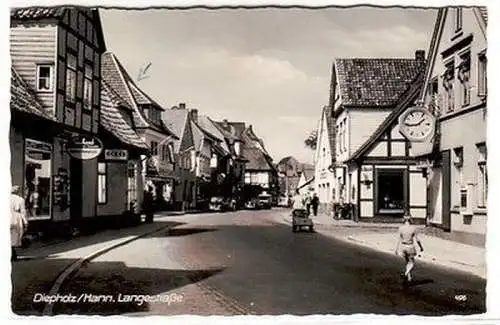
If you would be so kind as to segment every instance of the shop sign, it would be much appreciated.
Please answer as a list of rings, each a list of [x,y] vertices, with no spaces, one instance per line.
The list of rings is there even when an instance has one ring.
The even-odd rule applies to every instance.
[[[93,159],[100,155],[103,149],[102,142],[98,138],[94,136],[78,135],[73,135],[69,140],[67,146],[67,150],[70,156],[76,159],[84,160],[88,160]]]
[[[50,160],[51,156],[52,148],[50,144],[34,140],[28,139],[26,139],[25,144],[25,148],[26,154],[30,159],[39,161]]]
[[[105,160],[114,160],[127,161],[128,159],[128,152],[127,150],[117,149],[106,149],[104,150]]]

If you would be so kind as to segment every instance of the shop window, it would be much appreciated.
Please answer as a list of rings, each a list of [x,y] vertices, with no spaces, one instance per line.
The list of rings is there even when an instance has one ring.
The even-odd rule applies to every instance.
[[[52,173],[51,168],[52,148],[50,144],[34,140],[26,139],[25,144],[25,185],[26,189],[25,193],[27,213],[27,219],[31,220],[42,219],[50,219],[51,215],[51,198],[52,190],[51,181]]]
[[[98,203],[101,204],[105,204],[107,201],[107,164],[103,162],[99,162],[98,165]]]
[[[245,184],[250,184],[251,182],[251,174],[247,172],[245,174]]]
[[[455,75],[454,68],[454,61],[450,61],[452,62],[448,62],[445,66],[445,72],[443,76],[443,86],[445,90],[446,96],[446,104],[447,112],[452,112],[454,109],[454,87],[453,87]]]
[[[128,165],[128,185],[127,192],[128,196],[129,210],[134,210],[134,205],[137,201],[137,196],[136,175],[136,166],[134,162],[129,162]]]
[[[377,197],[378,211],[379,213],[396,214],[404,213],[405,205],[405,197],[404,193],[405,179],[404,180],[405,175],[404,170],[390,169],[392,170],[378,170],[377,181]]]
[[[486,146],[484,143],[477,145],[477,149],[479,154],[479,158],[477,163],[478,165],[478,174],[477,185],[478,193],[477,192],[478,203],[477,201],[479,207],[484,208],[487,206],[488,186],[487,163],[487,153]]]
[[[461,62],[458,68],[458,78],[460,82],[461,92],[462,106],[466,106],[470,104],[470,69],[471,65],[470,56],[470,52],[466,52],[460,56]]]
[[[52,76],[53,66],[51,65],[38,65],[37,68],[37,91],[50,91],[53,89],[52,80],[53,80]]]
[[[478,55],[478,96],[483,97],[485,97],[487,93],[487,61],[485,52]]]

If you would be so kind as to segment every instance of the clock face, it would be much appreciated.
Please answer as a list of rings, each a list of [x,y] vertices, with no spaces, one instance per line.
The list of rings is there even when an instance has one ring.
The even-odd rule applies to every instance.
[[[426,109],[417,107],[416,108],[410,109],[401,117],[400,122],[400,129],[401,133],[410,140],[415,141],[422,141],[425,139],[433,132],[435,123],[434,116],[429,113]]]

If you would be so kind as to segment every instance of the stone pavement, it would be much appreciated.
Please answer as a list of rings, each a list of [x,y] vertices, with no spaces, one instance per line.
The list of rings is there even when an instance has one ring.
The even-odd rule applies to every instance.
[[[35,294],[48,294],[54,285],[55,281],[62,272],[73,264],[97,251],[123,243],[136,237],[165,227],[178,225],[179,223],[159,220],[152,224],[144,224],[134,227],[108,230],[85,236],[81,236],[65,241],[56,241],[46,244],[36,243],[28,248],[18,250],[20,260],[12,263],[11,273],[12,293],[11,299],[13,312],[17,314],[42,314],[45,304],[34,301]]]
[[[424,226],[417,226],[420,232],[420,238],[424,248],[424,252],[416,259],[427,262],[437,264],[473,274],[486,279],[486,250],[484,246],[473,244],[467,244],[448,239]],[[394,254],[397,242],[396,230],[402,223],[395,223],[391,224],[385,223],[359,223],[349,220],[336,220],[323,214],[312,217],[317,231],[323,234],[371,248],[383,252]],[[290,210],[281,210],[285,222],[291,223]]]

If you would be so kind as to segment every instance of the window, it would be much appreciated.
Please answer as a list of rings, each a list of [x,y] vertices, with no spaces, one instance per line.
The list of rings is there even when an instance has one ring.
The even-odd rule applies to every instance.
[[[340,140],[339,143],[339,150],[341,154],[343,151],[343,122],[340,122],[339,129]]]
[[[93,71],[92,67],[86,65],[85,69],[84,88],[84,92],[83,107],[86,109],[90,110],[92,107],[92,77]]]
[[[400,214],[404,213],[405,205],[405,193],[404,189],[405,183],[405,177],[404,170],[392,169],[387,169],[383,170],[377,170],[377,179],[376,177],[378,195],[377,199],[378,213],[391,213]]]
[[[151,141],[150,145],[151,149],[151,154],[154,156],[158,156],[158,142],[154,141]]]
[[[250,184],[251,182],[251,174],[248,172],[246,172],[245,175],[245,184]]]
[[[76,77],[77,61],[75,56],[68,53],[67,62],[66,85],[66,100],[73,103],[75,102],[76,92]]]
[[[51,194],[53,193],[53,203],[62,208],[67,206],[64,201],[68,198],[65,194],[66,183],[62,173],[58,173],[57,177],[52,177],[52,168],[51,164],[52,152],[52,148],[51,144],[29,139],[25,139],[25,161],[24,166],[25,186],[24,190],[27,218],[29,220],[51,219]],[[51,182],[51,178],[55,180],[54,185],[55,189],[53,190]]]
[[[440,109],[438,100],[439,94],[438,81],[437,77],[429,82],[428,94],[430,98],[429,108],[434,115],[439,116],[440,114]]]
[[[347,118],[344,118],[343,123],[343,148],[345,152],[347,149]]]
[[[470,52],[466,52],[460,56],[461,62],[458,68],[458,78],[461,84],[461,90],[462,106],[466,106],[470,104],[470,68],[471,64],[470,57]]]
[[[455,13],[454,26],[455,32],[459,32],[462,30],[463,16],[462,8],[455,8]]]
[[[128,190],[127,192],[128,196],[129,210],[134,210],[134,205],[137,200],[137,196],[136,175],[136,166],[135,162],[129,162],[128,165]]]
[[[446,94],[446,104],[447,112],[450,112],[454,110],[454,92],[453,85],[455,76],[454,71],[454,61],[452,61],[445,64],[445,72],[443,76],[443,86],[445,90]]]
[[[98,162],[98,203],[101,204],[105,204],[107,201],[107,168],[106,163],[102,162]]]
[[[167,156],[168,154],[167,159],[169,159],[170,163],[174,163],[175,161],[174,152],[174,148],[172,143],[169,143],[167,146],[167,151],[168,149]]]
[[[455,173],[455,186],[454,195],[458,196],[457,200],[460,202],[462,201],[462,196],[461,192],[463,188],[463,148],[459,147],[461,148],[457,148],[453,149],[453,160],[452,162],[454,167]],[[455,204],[455,206],[460,206],[460,204]]]
[[[484,208],[487,206],[488,187],[487,164],[487,149],[485,143],[477,145],[477,149],[479,154],[478,165],[478,174],[477,187],[478,191],[477,195],[478,201],[477,203],[479,207]]]
[[[484,97],[487,93],[487,61],[485,52],[478,55],[478,96]]]
[[[37,68],[37,91],[51,91],[52,89],[52,69],[53,69],[52,65],[38,65]]]

